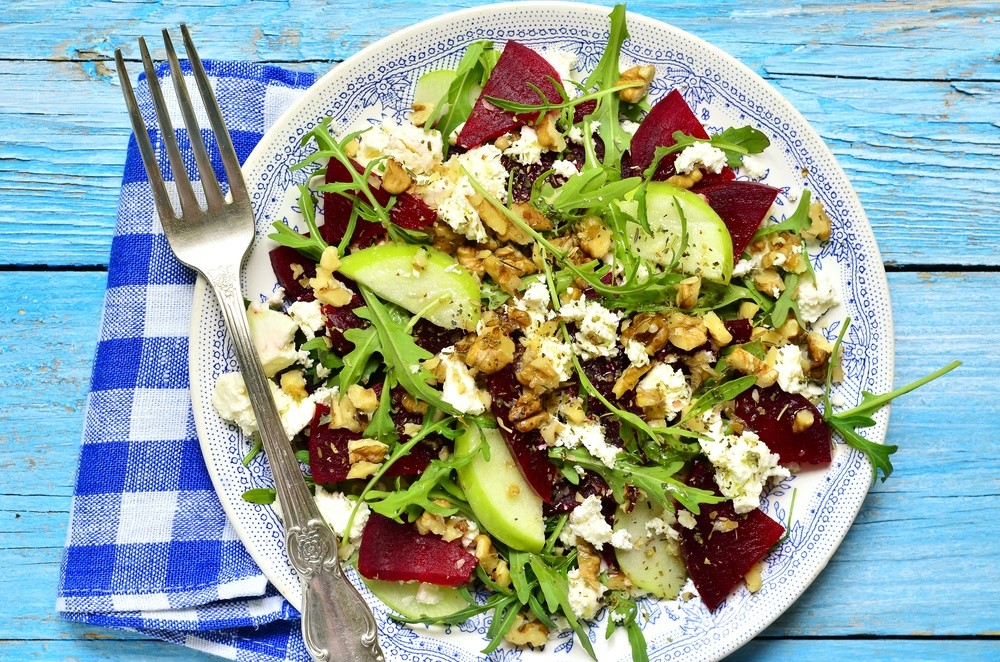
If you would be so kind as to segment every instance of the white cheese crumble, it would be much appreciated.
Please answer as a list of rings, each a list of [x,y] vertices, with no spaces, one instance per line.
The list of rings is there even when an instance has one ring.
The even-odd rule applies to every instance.
[[[562,306],[559,313],[562,318],[577,324],[578,330],[574,335],[574,345],[583,361],[598,357],[612,357],[618,355],[617,332],[622,317],[621,313],[609,310],[596,301],[582,298]]]
[[[630,120],[624,119],[620,121],[620,126],[623,131],[632,136],[639,130],[640,124]]]
[[[503,154],[510,157],[522,165],[532,165],[540,162],[543,148],[538,139],[537,132],[532,128],[528,126],[521,127],[519,136],[511,143],[509,147],[503,150]]]
[[[584,141],[582,123],[570,128],[566,136],[567,140],[574,143],[583,145]],[[590,125],[592,135],[597,132],[601,124],[599,121],[592,121]]]
[[[698,440],[703,451],[715,469],[715,478],[720,490],[724,496],[733,500],[734,510],[740,514],[750,512],[758,507],[764,488],[771,479],[789,477],[789,470],[778,464],[779,456],[771,452],[755,433],[745,429],[740,435],[728,434],[723,430],[724,424],[720,416],[711,412],[705,419],[709,421],[708,437]]]
[[[236,371],[220,375],[212,396],[213,407],[222,418],[237,424],[248,437],[258,431],[258,426],[242,375]],[[283,391],[274,382],[268,382],[286,435],[290,440],[310,423],[314,413],[317,398],[326,397],[327,390],[323,389],[300,401],[295,399]]]
[[[356,502],[350,499],[342,492],[329,491],[318,485],[316,487],[315,500],[321,515],[337,536],[341,538],[345,537],[347,524]],[[365,503],[361,503],[351,525],[350,535],[346,537],[350,545],[356,545],[359,541],[370,514],[369,506]]]
[[[392,157],[413,175],[427,175],[443,161],[443,146],[440,132],[417,127],[408,122],[396,125],[390,120],[386,120],[374,126],[359,137],[357,154],[355,160],[365,168],[373,160],[385,156]],[[382,163],[374,169],[379,174],[384,174],[386,164]]]
[[[581,577],[579,568],[571,570],[567,573],[568,581],[568,597],[571,609],[577,618],[586,619],[592,619],[600,608],[601,598],[606,588],[596,581],[596,589],[592,582],[587,581]]]
[[[491,195],[501,199],[505,196],[508,173],[501,163],[501,151],[492,145],[485,145],[462,154],[453,156],[445,163],[435,168],[433,172],[417,184],[417,193],[428,205],[436,209],[438,216],[454,230],[472,241],[486,242],[487,234],[478,213],[469,200],[478,194],[470,181],[470,176]]]
[[[249,331],[267,377],[272,377],[280,371],[296,362],[298,356],[298,351],[294,344],[295,335],[299,328],[298,324],[287,315],[259,304],[251,304],[247,312]]]
[[[551,167],[554,173],[567,179],[579,173],[579,170],[574,162],[566,160],[559,159],[554,161]]]
[[[454,353],[454,346],[442,350],[438,355],[445,372],[445,378],[442,390],[442,400],[451,405],[461,413],[477,415],[484,412],[489,403],[489,396],[478,389],[474,378],[465,363],[456,357]]]
[[[525,346],[534,348],[535,355],[546,359],[551,365],[560,383],[570,380],[573,373],[573,367],[572,362],[573,350],[571,346],[554,337],[536,335],[525,338]]]
[[[803,364],[804,357],[800,348],[795,345],[787,345],[776,349],[776,359],[774,367],[778,375],[778,384],[781,389],[789,393],[797,393],[809,397],[815,397],[823,394],[823,389],[816,384],[812,384],[804,373]]]
[[[682,150],[678,155],[674,163],[674,167],[677,173],[686,174],[701,166],[712,173],[720,173],[727,163],[727,159],[724,152],[706,142],[697,142]]]
[[[636,386],[637,395],[641,394],[644,400],[651,401],[655,400],[663,410],[667,419],[671,419],[689,404],[692,394],[691,388],[682,372],[665,363],[657,363],[643,378]]]
[[[564,528],[560,534],[560,541],[567,546],[575,546],[577,537],[581,538],[589,543],[599,550],[606,544],[612,543],[614,532],[602,513],[602,502],[596,495],[590,495],[571,512]]]
[[[561,81],[565,83],[575,79],[573,77],[573,72],[578,60],[578,55],[569,52],[557,49],[542,51],[540,54],[556,71]],[[571,89],[572,86],[566,85],[567,89]]]
[[[291,304],[287,311],[288,315],[299,327],[307,339],[312,339],[316,337],[316,332],[322,330],[325,325],[325,316],[321,311],[321,302],[317,300],[310,301],[297,301]]]
[[[588,450],[592,456],[610,468],[614,468],[615,460],[622,450],[607,442],[604,430],[600,423],[595,421],[585,421],[579,424],[563,423],[556,427],[555,445],[571,449],[582,446]]]
[[[642,367],[649,364],[649,355],[644,345],[633,338],[627,338],[624,343],[625,352],[632,365],[636,367]]]
[[[678,524],[687,529],[694,529],[697,523],[696,519],[690,511],[681,508],[676,515]]]
[[[831,267],[823,270],[815,270],[815,281],[805,280],[798,286],[798,305],[804,321],[811,323],[817,322],[828,310],[841,302],[837,270]]]
[[[751,179],[756,180],[762,180],[766,175],[768,170],[767,166],[759,156],[749,155],[743,155],[741,162],[741,172]]]

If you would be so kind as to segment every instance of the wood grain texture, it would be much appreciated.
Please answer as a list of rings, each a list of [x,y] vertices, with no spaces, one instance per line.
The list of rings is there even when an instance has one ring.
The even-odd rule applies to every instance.
[[[990,305],[1000,296],[1000,274],[992,273],[890,274],[897,339],[897,384],[905,383],[958,357],[966,365],[944,379],[899,401],[893,408],[888,441],[900,446],[891,480],[874,486],[855,524],[828,567],[799,601],[764,634],[769,637],[923,636],[971,636],[1000,632],[1000,586],[983,578],[994,576],[1000,541],[987,524],[1000,519],[1000,447],[993,443],[1000,407],[994,395],[995,366],[1000,365],[999,325]],[[0,646],[16,646],[19,655],[35,650],[42,659],[91,651],[85,659],[129,659],[145,650],[158,657],[156,644],[137,649],[117,632],[67,623],[54,614],[53,605],[79,442],[89,369],[97,335],[105,274],[74,272],[0,272],[0,288],[19,293],[0,304],[0,520],[0,595],[18,594],[17,601],[0,601]],[[782,651],[807,650],[802,642],[758,642],[743,655],[770,655],[771,645]],[[962,610],[942,609],[944,595],[963,604]],[[987,641],[981,649],[962,641],[977,655],[997,650]],[[927,642],[907,642],[896,660]],[[838,642],[842,645],[873,646],[868,642]],[[72,652],[67,641],[76,641],[81,649]],[[65,293],[53,299],[40,293]],[[112,640],[93,640],[94,633]]]
[[[685,27],[727,50],[762,74],[810,120],[834,151],[855,186],[870,217],[886,261],[895,265],[998,265],[1000,246],[991,220],[978,213],[1000,186],[1000,130],[993,107],[1000,87],[999,30],[989,11],[996,3],[924,2],[899,7],[897,3],[809,3],[761,2],[741,9],[722,2],[631,3],[631,9]],[[323,2],[198,2],[177,7],[157,3],[49,0],[6,3],[0,10],[0,90],[0,189],[8,193],[0,199],[0,265],[106,265],[128,130],[120,93],[108,63],[116,45],[134,57],[137,36],[155,37],[160,27],[187,21],[195,26],[204,57],[252,59],[320,71],[393,30],[464,4],[375,2],[357,12],[343,6],[336,21],[315,18],[332,14]],[[377,11],[379,21],[355,19]]]

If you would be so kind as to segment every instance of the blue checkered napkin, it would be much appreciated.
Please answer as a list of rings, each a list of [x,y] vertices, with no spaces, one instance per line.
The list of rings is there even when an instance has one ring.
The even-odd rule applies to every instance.
[[[298,614],[268,583],[230,526],[211,483],[199,449],[188,387],[188,332],[195,274],[175,260],[162,233],[134,137],[129,145],[109,268],[107,291],[88,403],[57,607],[64,617],[98,625],[131,629],[237,660],[308,660],[299,631]],[[238,155],[243,162],[269,125],[314,81],[316,76],[246,63],[205,62]],[[148,127],[157,127],[147,84],[141,77],[135,90]],[[196,172],[185,130],[176,131],[190,173]],[[156,130],[150,132],[163,171],[169,178],[169,166]],[[169,106],[176,107],[171,83],[161,82]],[[169,69],[161,65],[160,79],[169,77]],[[212,144],[213,162],[222,165]]]

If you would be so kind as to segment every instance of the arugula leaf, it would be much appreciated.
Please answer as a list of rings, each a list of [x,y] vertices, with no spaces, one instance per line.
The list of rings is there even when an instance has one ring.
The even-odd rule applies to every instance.
[[[649,662],[646,642],[642,630],[637,621],[639,611],[636,601],[621,591],[613,591],[608,599],[609,605],[609,615],[605,638],[609,639],[616,630],[620,623],[626,630],[631,649],[633,662]]]
[[[622,129],[619,119],[621,101],[618,94],[608,94],[598,98],[595,108],[584,123],[584,135],[589,138],[584,141],[590,145],[584,166],[584,170],[603,166],[613,172],[620,173],[622,156],[631,143],[631,135]],[[622,47],[629,35],[626,24],[626,14],[625,5],[620,4],[615,6],[610,14],[610,31],[608,41],[604,52],[596,67],[583,84],[586,89],[606,90],[615,87],[621,76],[619,65]],[[600,122],[597,132],[604,145],[603,163],[597,162],[592,146],[589,130],[592,122]]]
[[[392,375],[387,375],[383,385],[379,404],[372,416],[368,425],[362,435],[367,438],[377,439],[392,447],[398,442],[399,436],[394,422],[391,416],[391,390],[395,385],[395,381]]]
[[[377,332],[380,346],[378,350],[400,385],[416,398],[427,403],[435,409],[457,417],[464,415],[452,405],[444,401],[441,392],[429,385],[434,376],[420,364],[434,355],[418,346],[407,329],[407,323],[392,314],[389,307],[381,302],[368,288],[361,286],[361,292],[367,306],[354,311],[358,316],[370,321],[373,329]]]
[[[675,131],[672,136],[675,141],[674,145],[657,147],[654,152],[654,157],[650,165],[643,173],[647,181],[651,180],[664,157],[683,151],[688,147],[698,143],[706,143],[724,152],[729,166],[736,167],[741,164],[743,156],[761,152],[769,146],[769,139],[762,132],[749,126],[739,128],[731,127],[719,134],[711,136],[707,139],[697,138],[679,131]]]
[[[452,132],[462,123],[467,120],[472,110],[476,97],[472,92],[485,84],[499,56],[491,41],[481,40],[472,43],[465,52],[455,71],[455,77],[445,95],[435,103],[434,109],[425,126],[438,129],[444,138],[443,145],[445,152],[449,149],[448,139]]]
[[[345,394],[350,386],[359,382],[366,369],[372,355],[381,351],[377,330],[372,327],[362,329],[354,328],[346,330],[343,335],[346,339],[354,344],[354,348],[342,358],[343,368],[338,376],[338,385],[341,394]]]
[[[247,467],[255,457],[261,453],[263,449],[263,443],[258,433],[253,436],[253,443],[250,450],[244,456],[241,461],[242,466]]]
[[[750,240],[751,244],[761,238],[774,234],[784,232],[792,232],[797,234],[809,228],[811,224],[809,216],[810,201],[811,195],[809,189],[804,189],[799,202],[794,212],[782,222],[776,224],[766,225],[757,230]]]
[[[273,488],[257,488],[246,490],[241,497],[248,502],[261,505],[268,505],[273,504],[276,500],[276,490]]]
[[[575,615],[569,600],[568,585],[568,580],[565,572],[560,572],[549,566],[539,554],[529,554],[529,564],[538,581],[550,613],[554,613],[559,608],[576,634],[582,646],[595,661],[597,658],[588,635],[583,629]]]
[[[301,234],[280,221],[274,221],[273,226],[276,232],[268,235],[269,238],[284,246],[292,248],[315,261],[319,261],[323,252],[328,245],[317,228],[315,217],[315,205],[309,187],[299,184],[299,206],[308,230],[309,236]]]
[[[496,310],[510,299],[510,295],[505,292],[491,280],[483,280],[480,287],[481,298],[484,306],[490,310]]]
[[[331,351],[327,345],[325,338],[320,336],[309,340],[300,345],[300,349],[306,351],[315,356],[315,360],[326,369],[331,370],[338,370],[342,368],[344,364],[342,359]]]
[[[689,421],[720,404],[734,399],[740,394],[753,386],[756,382],[756,376],[748,375],[718,385],[701,395],[690,407],[681,422]]]
[[[881,482],[885,482],[894,469],[889,457],[898,450],[898,445],[885,445],[873,442],[863,437],[856,429],[874,426],[876,422],[871,416],[894,399],[944,375],[960,366],[962,361],[954,361],[928,375],[886,394],[877,395],[867,392],[862,392],[862,402],[857,407],[835,414],[829,397],[833,372],[839,359],[841,344],[851,320],[846,318],[836,341],[828,363],[824,399],[824,420],[832,429],[840,434],[848,445],[864,453],[869,459],[873,467],[872,481],[878,477],[878,471],[882,472]]]
[[[799,311],[797,302],[795,298],[799,278],[797,274],[791,273],[787,273],[784,282],[784,290],[775,302],[774,306],[770,312],[771,326],[776,329],[782,326],[785,322],[790,311],[795,313],[796,319],[801,319],[801,315]]]

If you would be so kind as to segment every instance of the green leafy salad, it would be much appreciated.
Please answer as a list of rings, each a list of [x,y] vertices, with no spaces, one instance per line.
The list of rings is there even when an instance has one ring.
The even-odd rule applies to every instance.
[[[849,408],[831,393],[848,319],[839,319],[840,277],[835,267],[809,261],[837,229],[806,188],[796,195],[763,184],[758,169],[769,138],[751,125],[708,133],[677,89],[650,100],[658,81],[656,67],[621,56],[627,35],[624,6],[611,11],[609,41],[594,71],[578,73],[571,53],[535,50],[517,42],[471,44],[455,69],[429,72],[419,80],[408,120],[383,119],[365,130],[338,136],[328,121],[313,127],[302,141],[316,150],[297,167],[311,173],[298,198],[302,228],[276,223],[270,260],[281,288],[273,298],[248,306],[251,331],[283,420],[322,513],[341,541],[340,552],[403,623],[458,624],[487,611],[491,617],[484,654],[506,645],[544,648],[553,633],[573,629],[579,645],[594,656],[587,624],[605,619],[607,636],[624,628],[634,660],[646,660],[641,599],[700,600],[713,611],[735,591],[761,589],[767,554],[785,540],[787,522],[777,522],[759,507],[771,486],[829,465],[839,441],[865,454],[885,481],[895,447],[873,443],[859,433],[888,401],[956,367],[954,363],[910,386]],[[216,410],[254,439],[257,426],[239,373],[223,374],[212,397]],[[273,504],[274,490],[254,489],[243,496],[254,503]],[[774,219],[778,198],[791,212]],[[256,442],[243,463],[261,452]]]

